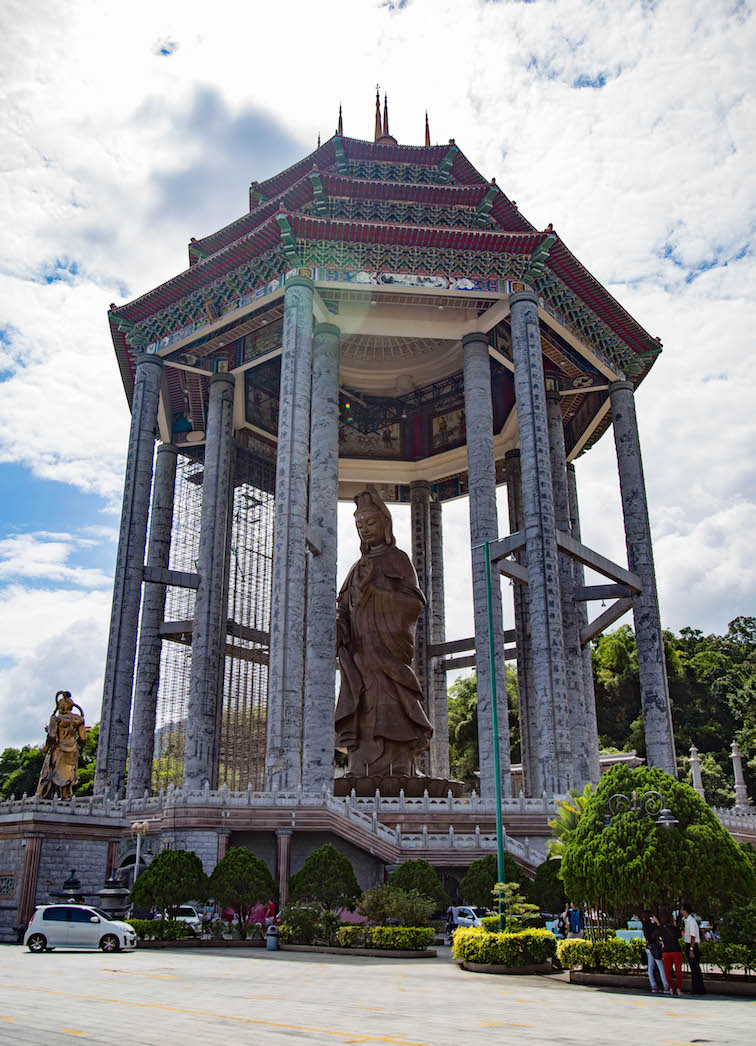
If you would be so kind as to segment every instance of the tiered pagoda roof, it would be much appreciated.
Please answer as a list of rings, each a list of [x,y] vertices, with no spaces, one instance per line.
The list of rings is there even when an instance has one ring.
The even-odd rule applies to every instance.
[[[403,289],[419,305],[437,294],[438,307],[466,305],[473,316],[520,287],[530,286],[539,294],[547,363],[577,388],[597,388],[612,376],[625,376],[638,385],[662,348],[566,248],[552,227],[538,231],[495,183],[479,173],[452,139],[447,145],[401,146],[389,135],[387,112],[382,123],[377,114],[375,142],[335,135],[290,168],[249,188],[249,212],[218,231],[189,243],[189,268],[124,306],[110,308],[110,325],[127,395],[131,398],[135,353],[140,349],[158,352],[170,361],[191,359],[189,366],[211,369],[212,361],[222,357],[232,369],[249,358],[241,343],[280,318],[280,294],[288,272],[304,270],[315,279],[327,308],[338,314],[340,294],[378,299],[383,291]],[[506,318],[491,331],[491,345],[506,366],[508,329]],[[594,405],[582,411],[580,426],[593,428],[588,445],[601,435],[607,419],[596,425],[597,397]],[[574,418],[590,397],[590,390],[569,405]],[[580,436],[576,430],[570,438],[574,446]]]

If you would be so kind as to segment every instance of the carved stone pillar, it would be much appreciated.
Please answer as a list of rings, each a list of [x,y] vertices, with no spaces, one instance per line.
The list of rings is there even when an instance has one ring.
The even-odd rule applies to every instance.
[[[36,901],[38,877],[43,836],[37,833],[26,835],[26,841],[17,915],[17,925],[25,928],[30,920],[33,913]]]
[[[430,750],[431,756],[431,773],[438,778],[450,777],[448,721],[448,702],[446,672],[440,666],[440,658],[429,667],[432,703],[431,721],[434,731]],[[430,603],[431,629],[431,642],[436,645],[446,641],[442,508],[440,501],[430,501],[431,598]]]
[[[292,828],[276,829],[276,877],[279,893],[280,904],[282,908],[289,900],[288,884],[291,872],[291,849],[293,829]]]

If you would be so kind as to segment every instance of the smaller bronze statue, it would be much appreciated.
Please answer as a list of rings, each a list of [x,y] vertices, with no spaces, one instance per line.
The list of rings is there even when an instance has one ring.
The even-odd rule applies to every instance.
[[[37,787],[37,794],[43,798],[51,798],[56,790],[62,799],[71,799],[73,787],[78,783],[78,763],[81,746],[86,739],[89,728],[85,726],[83,710],[72,699],[70,692],[60,690],[56,695],[56,708],[46,728],[47,737],[43,749],[45,756]],[[78,709],[79,715],[73,712],[74,708]]]

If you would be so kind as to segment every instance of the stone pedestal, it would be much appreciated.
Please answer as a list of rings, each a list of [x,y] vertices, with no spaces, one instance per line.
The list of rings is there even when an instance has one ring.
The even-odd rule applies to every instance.
[[[125,790],[127,755],[138,625],[152,477],[155,435],[163,362],[159,356],[142,354],[137,361],[114,584],[112,608],[106,661],[94,791],[121,798]]]
[[[471,333],[463,337],[463,362],[469,493],[476,664],[481,795],[490,799],[495,793],[494,743],[492,717],[492,685],[489,655],[489,632],[486,587],[485,548],[478,547],[482,542],[498,540],[498,532],[490,364],[487,334]],[[491,590],[493,619],[499,743],[502,796],[511,796],[510,760],[500,577],[494,570]]]
[[[211,788],[217,788],[220,727],[225,659],[228,590],[228,571],[227,566],[233,466],[232,449],[234,378],[233,374],[220,373],[212,375],[209,398],[204,465],[198,570],[200,578],[196,599],[192,643],[192,657],[184,759],[184,786],[199,790],[208,780]]]

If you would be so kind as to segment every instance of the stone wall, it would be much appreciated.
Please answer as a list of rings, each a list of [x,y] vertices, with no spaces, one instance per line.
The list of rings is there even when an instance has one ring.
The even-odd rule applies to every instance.
[[[296,831],[292,837],[291,860],[291,875],[301,869],[307,856],[326,843],[330,843],[350,860],[361,889],[365,890],[384,881],[384,864],[379,858],[363,851],[344,840],[329,833],[323,832]]]
[[[108,844],[106,840],[93,840],[47,837],[42,842],[36,897],[36,904],[50,903],[57,898],[51,897],[51,892],[60,892],[64,881],[69,878],[72,868],[81,883],[81,892],[91,904],[95,902],[95,896],[103,887],[106,876],[107,854]]]
[[[205,873],[211,874],[217,863],[218,841],[218,833],[213,830],[196,831],[188,830],[177,830],[176,832],[164,833],[161,837],[159,845],[156,840],[151,840],[151,848],[154,853],[158,853],[168,843],[172,849],[182,849],[195,852],[201,859]]]
[[[25,840],[17,838],[0,840],[0,874],[3,886],[11,885],[10,891],[4,888],[0,900],[0,941],[15,941],[16,937],[15,929],[17,924],[17,907],[19,902],[25,851]],[[6,882],[6,877],[14,877],[12,885]]]

